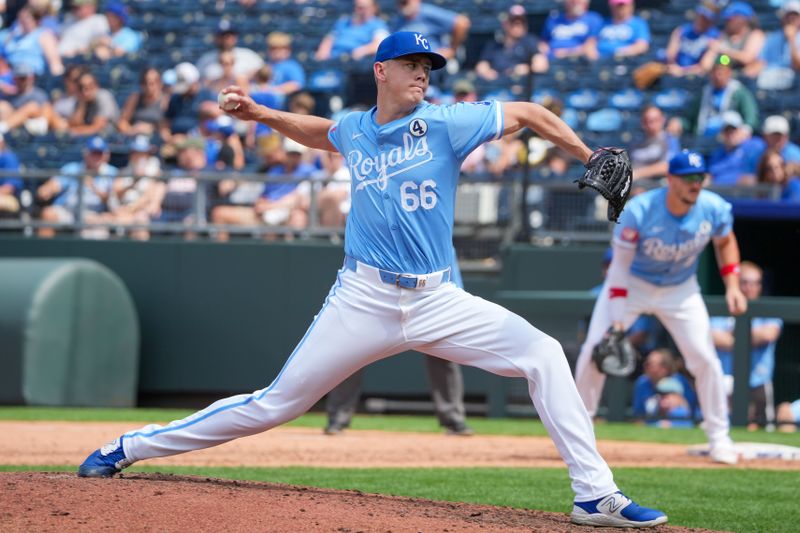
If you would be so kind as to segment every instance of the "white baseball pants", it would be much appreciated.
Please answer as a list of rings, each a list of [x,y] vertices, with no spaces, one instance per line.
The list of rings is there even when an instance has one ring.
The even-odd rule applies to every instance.
[[[267,387],[252,393],[223,399],[192,415],[164,426],[152,425],[127,433],[123,443],[126,456],[133,461],[170,455],[218,445],[233,439],[262,432],[300,416],[336,385],[360,368],[375,361],[406,350],[415,350],[458,363],[477,367],[499,375],[527,378],[531,400],[568,467],[577,501],[587,501],[603,497],[617,490],[610,469],[597,451],[592,423],[582,403],[560,344],[505,308],[469,294],[449,282],[436,286],[436,275],[430,275],[427,288],[407,289],[381,282],[377,269],[358,263],[356,272],[342,268],[321,310],[273,382]]]
[[[628,329],[641,314],[654,314],[671,335],[686,362],[687,369],[695,378],[698,398],[705,422],[705,429],[712,447],[730,445],[728,409],[721,366],[713,344],[708,313],[695,276],[676,286],[656,286],[634,276],[630,276],[623,326]],[[605,375],[598,370],[591,359],[592,349],[601,339],[612,323],[609,308],[608,287],[604,285],[593,310],[586,339],[581,349],[576,367],[576,383],[587,410],[593,417],[596,413],[605,381]]]

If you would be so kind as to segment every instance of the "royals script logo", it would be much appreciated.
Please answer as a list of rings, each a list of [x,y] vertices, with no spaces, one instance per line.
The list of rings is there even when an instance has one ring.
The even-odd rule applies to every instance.
[[[659,238],[653,237],[647,238],[642,241],[642,252],[653,260],[667,262],[684,262],[685,266],[690,266],[705,247],[710,239],[711,229],[711,225],[708,221],[704,221],[700,225],[697,231],[689,239],[679,243],[665,243]]]
[[[416,138],[409,133],[404,133],[402,145],[395,147],[388,151],[382,151],[373,157],[366,156],[359,150],[351,150],[346,157],[351,176],[358,182],[355,190],[358,191],[376,183],[379,190],[385,190],[390,178],[425,164],[433,159],[433,155],[429,149],[426,136]]]

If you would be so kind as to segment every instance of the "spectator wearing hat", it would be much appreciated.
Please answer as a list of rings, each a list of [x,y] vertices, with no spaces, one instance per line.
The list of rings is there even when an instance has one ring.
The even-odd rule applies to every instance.
[[[486,44],[481,53],[479,62],[475,65],[475,72],[483,79],[492,81],[498,78],[501,74],[506,76],[513,75],[522,76],[532,72],[540,73],[548,70],[549,64],[547,56],[538,51],[538,39],[529,33],[527,13],[523,5],[515,4],[510,7],[508,11],[501,16],[501,23],[502,33],[499,38]]]
[[[196,64],[198,71],[203,73],[211,65],[219,65],[219,52],[228,51],[233,52],[234,62],[233,71],[236,76],[242,76],[248,79],[264,64],[263,59],[254,51],[248,48],[237,46],[238,40],[238,33],[233,22],[227,19],[220,19],[215,37],[216,48],[201,55]]]
[[[688,379],[678,371],[678,363],[671,351],[665,348],[658,348],[649,352],[644,361],[643,374],[638,377],[634,385],[633,408],[633,417],[659,427],[691,427],[695,418],[700,414],[696,394]]]
[[[13,175],[0,175],[0,220],[10,218],[18,218],[20,211],[20,207],[19,196],[24,186],[21,177]],[[20,168],[19,160],[14,152],[6,146],[4,135],[0,134],[0,171],[4,172],[18,172]]]
[[[640,122],[642,131],[641,136],[632,143],[629,151],[633,170],[634,180],[660,179],[667,175],[668,161],[680,151],[680,141],[665,130],[666,120],[664,113],[658,106],[651,104],[643,108],[640,117]]]
[[[387,25],[379,16],[379,7],[375,0],[353,0],[353,13],[339,18],[330,33],[325,36],[320,43],[315,54],[315,59],[319,61],[325,61],[331,58],[337,58],[344,56],[357,60],[374,55],[381,40],[389,34]]]
[[[72,224],[79,220],[85,224],[108,224],[114,220],[108,210],[107,203],[112,190],[113,179],[117,174],[117,169],[109,164],[109,150],[106,142],[101,136],[93,136],[86,141],[82,161],[68,163],[59,170],[59,174],[49,179],[38,188],[35,194],[38,205],[45,205],[41,212],[41,220],[48,223],[65,224]],[[50,227],[43,227],[38,230],[39,237],[49,238],[55,236],[56,228]],[[82,235],[89,237],[107,236],[108,230],[101,230],[96,233],[89,229],[82,231]],[[82,209],[81,214],[77,213],[79,202]]]
[[[716,53],[710,47],[711,43],[719,38],[720,32],[715,25],[716,13],[704,4],[700,4],[694,10],[693,20],[683,24],[672,31],[665,53],[668,75],[679,77],[689,75],[705,74],[708,66],[712,64]]]
[[[182,137],[176,146],[177,152],[177,169],[172,171],[164,186],[158,189],[158,197],[156,202],[160,207],[150,214],[151,221],[165,223],[198,224],[204,221],[205,213],[205,195],[199,194],[200,190],[197,179],[199,173],[206,170],[213,170],[208,167],[205,139],[197,136]],[[193,238],[193,233],[187,232],[185,238]]]
[[[284,154],[284,160],[277,164],[273,165],[267,173],[268,180],[263,189],[261,196],[255,204],[255,213],[267,226],[288,226],[296,230],[301,230],[306,228],[308,224],[308,212],[310,205],[310,183],[307,181],[319,173],[316,168],[302,159],[308,152],[308,148],[289,138],[285,138],[282,147]]]
[[[740,114],[735,111],[727,111],[722,114],[721,144],[710,153],[708,160],[708,169],[714,185],[732,186],[746,183],[747,167],[750,153],[761,145],[761,141],[752,137],[752,129],[745,124]]]
[[[97,0],[72,0],[71,9],[65,18],[59,43],[59,52],[62,57],[68,58],[83,54],[89,51],[93,42],[109,33],[108,19],[104,15],[97,13]]]
[[[292,37],[284,32],[273,32],[268,35],[266,40],[268,48],[268,63],[272,71],[272,91],[285,95],[290,94],[302,89],[306,82],[306,76],[302,66],[292,58]]]
[[[112,186],[112,193],[109,198],[108,205],[115,224],[125,227],[134,225],[139,226],[129,229],[129,236],[136,240],[149,240],[149,231],[147,227],[151,218],[160,211],[160,200],[163,196],[164,184],[158,179],[162,172],[160,159],[154,153],[154,148],[146,135],[136,135],[130,143],[128,161],[127,165],[120,171]]]
[[[763,155],[768,150],[772,150],[779,154],[785,163],[791,166],[795,163],[800,163],[800,146],[790,141],[790,127],[789,122],[783,115],[772,115],[766,118],[761,129],[763,137],[763,141],[759,145],[752,148],[749,154],[747,165],[747,170],[749,174],[756,175],[757,166]]]
[[[142,37],[140,33],[127,26],[129,19],[129,7],[117,1],[110,1],[105,4],[104,11],[109,28],[108,34],[98,38],[91,44],[96,56],[103,61],[128,54],[138,52],[142,43]]]
[[[760,55],[760,62],[759,85],[762,85],[762,78],[766,81],[769,77],[783,76],[788,80],[783,88],[788,88],[794,79],[794,73],[800,70],[800,0],[786,0],[777,12],[781,24],[781,28],[768,33],[765,43]]]
[[[598,13],[589,10],[589,0],[565,0],[563,12],[551,13],[545,22],[542,32],[540,44],[540,51],[552,58],[579,57],[584,57],[590,60],[598,59],[597,42],[597,36],[603,24],[603,19]]]
[[[644,54],[649,50],[651,38],[649,26],[645,20],[634,14],[635,9],[634,0],[609,0],[608,4],[611,12],[610,18],[605,21],[598,34],[597,47],[600,57],[609,58],[617,58],[630,57]]]
[[[183,62],[175,66],[176,79],[160,128],[160,135],[165,142],[170,142],[175,135],[184,136],[198,128],[201,121],[219,116],[222,112],[219,107],[216,95],[201,86],[199,69],[191,63]]]
[[[136,135],[141,134],[150,136],[156,133],[163,118],[169,101],[169,96],[164,89],[161,74],[155,67],[147,67],[139,75],[139,90],[130,94],[123,105],[117,125],[118,131],[125,135]]]
[[[12,71],[17,94],[8,100],[0,101],[0,133],[4,133],[24,125],[31,134],[39,135],[46,133],[51,126],[57,129],[64,125],[59,122],[53,124],[54,116],[49,97],[45,91],[35,85],[35,74],[32,66],[25,63],[18,63]]]
[[[765,36],[763,31],[757,27],[757,20],[755,12],[747,2],[735,1],[727,5],[721,14],[724,25],[720,38],[711,44],[711,49],[718,55],[722,54],[731,58],[731,67],[746,76],[751,77],[756,76],[760,68],[759,57],[765,42]]]
[[[19,11],[14,25],[2,34],[0,45],[8,63],[12,66],[23,63],[31,67],[36,75],[42,75],[47,71],[54,76],[60,76],[65,71],[58,49],[58,37],[52,30],[41,25],[43,13],[32,9],[30,6],[26,5]]]
[[[668,124],[668,130],[672,135],[679,137],[685,132],[699,136],[714,137],[722,130],[722,114],[727,111],[736,111],[753,132],[759,127],[758,105],[751,91],[735,78],[731,67],[731,58],[725,55],[720,55],[716,60],[708,76],[708,80],[682,117],[673,117]]]
[[[457,50],[465,40],[469,31],[471,24],[470,20],[465,16],[421,0],[396,0],[398,14],[390,20],[389,27],[391,32],[406,31],[421,33],[427,38],[433,50],[448,59],[455,57]]]
[[[77,79],[78,91],[75,109],[68,120],[68,128],[71,134],[77,136],[85,136],[111,133],[119,118],[119,108],[113,95],[107,89],[100,87],[97,77],[91,72],[85,72]]]

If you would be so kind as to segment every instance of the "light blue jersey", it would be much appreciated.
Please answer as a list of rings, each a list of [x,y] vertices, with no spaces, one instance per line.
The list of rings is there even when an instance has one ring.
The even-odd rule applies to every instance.
[[[731,231],[733,219],[730,204],[717,194],[706,190],[701,191],[695,205],[683,217],[676,217],[667,210],[666,203],[667,188],[659,188],[640,194],[629,201],[614,232],[614,243],[620,246],[635,249],[636,253],[631,268],[631,274],[653,284],[660,286],[677,285],[695,275],[699,256],[712,238],[725,236]]]
[[[423,274],[444,270],[452,265],[452,234],[455,194],[461,164],[469,153],[486,141],[500,138],[503,130],[502,104],[492,101],[439,106],[421,102],[409,116],[379,126],[375,120],[376,107],[366,112],[351,112],[330,128],[328,135],[331,142],[344,156],[352,177],[351,193],[352,205],[346,224],[345,253],[366,264],[400,273]]]
[[[768,382],[772,382],[775,364],[775,350],[777,341],[754,347],[751,352],[751,371],[748,384],[752,388],[761,386]],[[735,325],[735,317],[711,317],[711,329],[733,333]],[[731,351],[716,349],[722,365],[723,373],[727,375],[733,375],[733,355]],[[753,330],[768,325],[774,325],[782,330],[783,322],[781,318],[766,318],[754,317],[750,323]]]

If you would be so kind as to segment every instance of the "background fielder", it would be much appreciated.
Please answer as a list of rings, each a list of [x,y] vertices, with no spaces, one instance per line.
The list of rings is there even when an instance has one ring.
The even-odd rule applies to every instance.
[[[415,350],[505,376],[526,378],[535,408],[567,466],[576,497],[571,519],[579,524],[648,527],[668,521],[664,512],[640,507],[618,491],[611,472],[597,450],[591,421],[581,402],[560,344],[505,308],[464,292],[451,282],[452,238],[455,194],[461,163],[480,143],[529,127],[585,163],[593,153],[563,121],[537,104],[526,102],[485,102],[438,106],[423,101],[431,70],[444,67],[446,60],[432,51],[426,38],[419,33],[398,32],[381,41],[373,70],[378,89],[377,106],[367,112],[352,112],[336,123],[326,119],[277,111],[258,105],[235,86],[225,90],[237,119],[260,121],[303,144],[344,154],[352,176],[352,206],[346,223],[344,264],[323,306],[274,381],[264,389],[218,401],[203,410],[166,426],[152,425],[131,432],[91,454],[79,469],[79,476],[107,477],[136,461],[205,448],[273,428],[303,414],[340,381],[367,364],[406,350]]]
[[[581,349],[576,367],[576,380],[579,392],[590,415],[595,415],[606,378],[591,361],[591,350],[611,328],[625,330],[643,313],[654,314],[669,332],[686,361],[687,368],[695,377],[698,396],[710,445],[710,455],[715,461],[732,464],[738,461],[729,434],[728,410],[721,367],[712,342],[708,315],[696,277],[698,258],[709,241],[713,242],[726,290],[725,297],[731,314],[738,315],[746,310],[746,300],[739,288],[739,248],[732,229],[731,205],[717,194],[703,189],[703,182],[707,178],[705,161],[700,154],[685,149],[669,161],[668,186],[648,191],[633,198],[624,211],[612,237],[613,257],[606,280],[594,308],[586,340]]]

